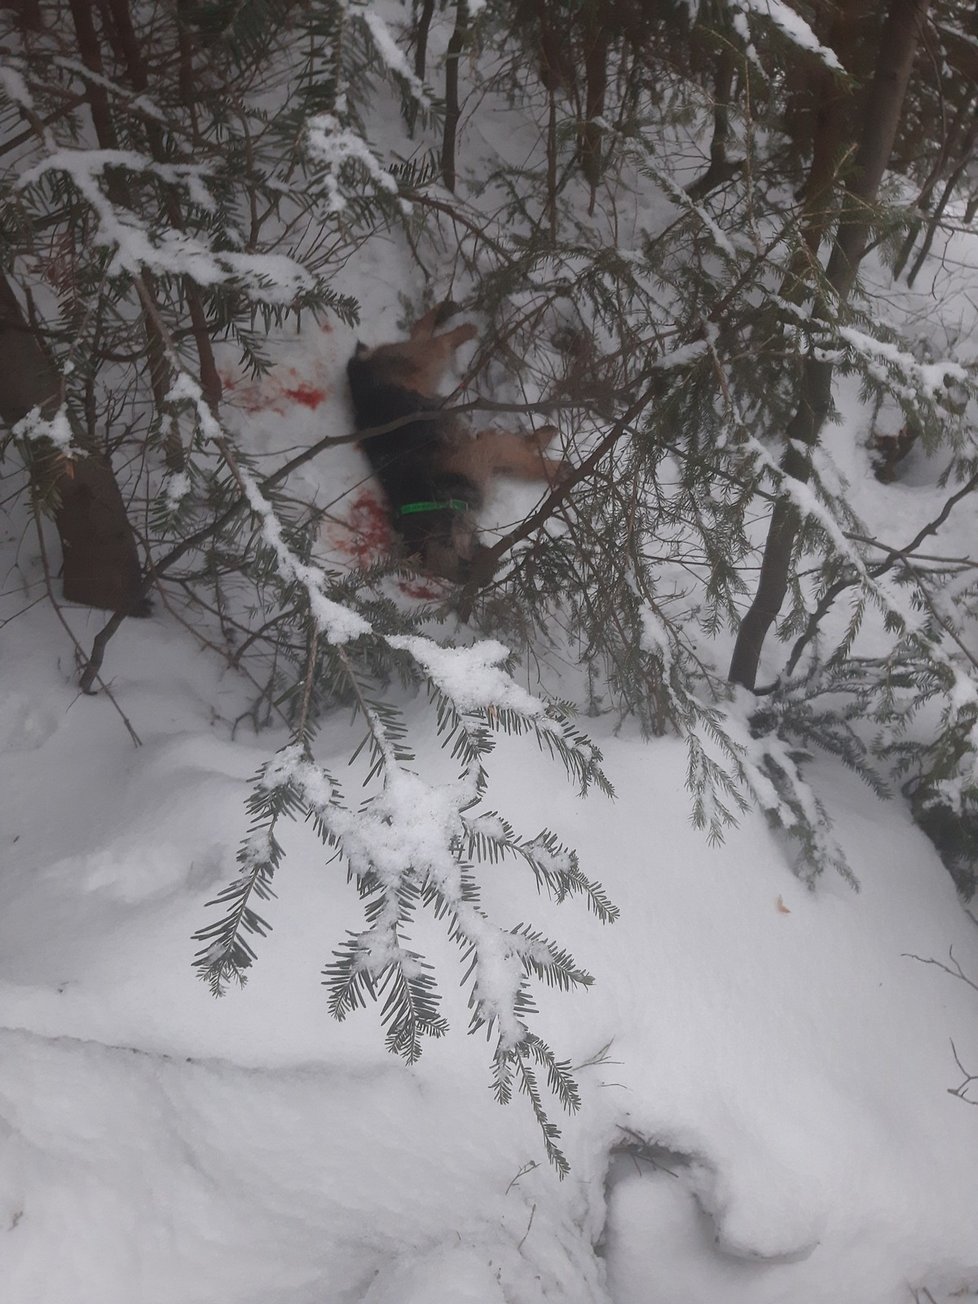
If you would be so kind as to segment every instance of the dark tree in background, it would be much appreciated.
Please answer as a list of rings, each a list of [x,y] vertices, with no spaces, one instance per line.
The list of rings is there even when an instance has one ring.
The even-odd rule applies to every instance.
[[[893,0],[879,38],[871,82],[865,94],[843,97],[848,124],[864,123],[861,137],[850,145],[852,160],[838,198],[833,244],[822,284],[816,288],[813,314],[829,322],[849,300],[873,224],[873,211],[882,178],[896,140],[902,110],[929,0]],[[787,494],[774,506],[756,596],[741,622],[729,672],[730,681],[754,689],[764,639],[780,611],[788,589],[794,541],[802,518],[798,507]],[[783,463],[786,473],[804,484],[810,479],[810,460],[807,453],[818,441],[831,405],[833,365],[812,352],[805,359],[801,376],[799,406],[785,433],[787,446]],[[827,140],[818,133],[812,141],[813,170],[806,186],[806,200],[824,211],[833,201],[833,181],[824,162],[847,144],[839,125],[840,108],[834,91],[823,82],[827,101],[814,118]],[[807,227],[813,257],[819,254],[815,226]]]

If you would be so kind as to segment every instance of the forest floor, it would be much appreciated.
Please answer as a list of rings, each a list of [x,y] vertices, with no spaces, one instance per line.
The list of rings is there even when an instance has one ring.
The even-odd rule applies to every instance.
[[[684,744],[670,737],[647,741],[609,715],[584,720],[617,795],[578,797],[557,764],[523,740],[503,738],[488,761],[492,804],[527,835],[551,826],[622,909],[617,923],[603,927],[577,903],[551,904],[510,868],[493,866],[484,890],[491,909],[556,936],[597,979],[587,993],[540,993],[539,1032],[575,1068],[584,1103],[573,1118],[555,1112],[572,1172],[562,1183],[548,1165],[528,1101],[496,1106],[488,1089],[492,1048],[465,1033],[468,1017],[456,950],[435,921],[420,921],[413,943],[435,961],[453,1030],[411,1067],[385,1053],[379,1013],[371,1007],[340,1024],[329,1019],[320,971],[361,916],[355,891],[307,826],[292,826],[249,983],[218,1001],[192,972],[193,933],[210,919],[205,905],[234,874],[249,781],[287,738],[278,728],[255,733],[247,716],[255,691],[158,601],[149,619],[127,621],[110,644],[103,670],[114,698],[78,694],[74,647],[48,602],[32,529],[10,504],[0,509],[0,1288],[5,1304],[804,1304],[946,1304],[978,1297],[978,1092],[962,1086],[978,1068],[978,927],[901,800],[881,800],[835,760],[818,757],[806,768],[860,885],[823,875],[812,891],[791,873],[789,849],[752,813],[716,847],[690,825]],[[356,337],[340,326],[279,342],[279,363],[258,382],[224,359],[228,423],[243,447],[272,466],[326,434],[351,429],[342,373]],[[907,539],[942,503],[941,461],[915,450],[888,486],[871,476],[870,415],[844,383],[827,445],[868,530]],[[351,446],[328,450],[289,481],[293,491],[327,510],[322,555],[343,566],[378,557],[388,542],[383,512],[361,455]],[[918,292],[886,293],[894,320],[922,322],[940,347],[974,337],[978,241],[937,248]],[[365,244],[347,286],[364,305],[359,334],[371,344],[398,336],[399,295],[420,302],[422,285],[394,241]],[[416,733],[418,770],[446,774],[446,758],[427,734],[425,703],[392,689]],[[502,484],[486,511],[486,528],[523,517],[535,499],[532,487]],[[343,774],[350,750],[346,713],[336,713],[319,738],[322,763]],[[974,557],[974,514],[965,504],[940,543]],[[64,607],[74,639],[87,650],[105,617]],[[545,686],[584,704],[578,672]],[[425,601],[429,584],[404,583],[403,601]],[[542,691],[535,668],[520,667],[524,688]]]

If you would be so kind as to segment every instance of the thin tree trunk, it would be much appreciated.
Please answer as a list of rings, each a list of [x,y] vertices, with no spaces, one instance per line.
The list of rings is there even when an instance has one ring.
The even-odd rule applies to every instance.
[[[726,150],[730,134],[730,104],[736,63],[732,46],[725,44],[717,56],[714,78],[713,130],[710,149],[710,162],[705,172],[686,187],[686,192],[695,203],[701,201],[714,189],[730,180],[743,166],[742,160],[732,163],[728,160]]]
[[[844,78],[825,65],[810,76],[806,96],[814,102],[811,131],[812,157],[804,188],[801,225],[802,245],[790,261],[781,293],[793,302],[802,303],[808,298],[810,291],[809,273],[827,231],[838,212],[835,192],[841,170],[852,147],[852,123],[859,119],[859,97],[856,88],[865,83],[868,73],[863,45],[869,0],[849,0],[834,10],[824,41],[835,53],[848,76]]]
[[[806,213],[804,240],[813,256],[817,254],[820,244],[832,220],[833,194],[847,143],[852,141],[853,114],[859,101],[850,84],[828,68],[822,68],[819,75],[818,104],[814,127],[812,161],[804,196]],[[851,78],[861,83],[860,48],[868,0],[854,0],[838,6],[832,25],[829,43]]]
[[[942,142],[939,154],[918,195],[916,206],[922,212],[926,212],[930,207],[934,191],[951,155],[956,150],[963,125],[970,118],[973,122],[976,108],[973,96],[968,96],[961,104]],[[917,219],[911,224],[893,269],[893,275],[896,280],[901,276],[922,226],[922,219]]]
[[[547,136],[547,214],[551,246],[556,248],[558,228],[557,197],[557,122],[556,97],[552,90],[547,93],[549,102]]]
[[[468,0],[458,0],[456,14],[456,24],[449,42],[446,57],[445,104],[446,106],[441,163],[443,181],[449,191],[454,192],[456,183],[456,141],[460,110],[458,86],[458,75],[460,56],[467,36],[468,26]]]
[[[880,38],[874,77],[865,111],[863,134],[856,153],[851,181],[845,194],[826,279],[838,305],[843,305],[851,295],[858,267],[866,247],[875,197],[892,150],[921,30],[930,0],[892,0]],[[787,492],[776,504],[771,518],[756,597],[741,623],[730,667],[729,680],[754,690],[760,655],[767,633],[779,613],[788,587],[793,549],[801,521],[800,510]],[[810,451],[818,441],[831,402],[832,365],[810,354],[804,364],[799,405],[786,433],[788,448],[782,463],[785,473],[804,484],[810,479]],[[817,303],[813,315],[824,319],[829,316],[830,305]]]
[[[423,0],[415,29],[414,74],[422,84],[426,77],[426,67],[427,47],[430,27],[434,13],[434,0]],[[408,123],[409,133],[413,135],[417,117],[417,103],[412,99],[408,109]]]
[[[590,187],[589,216],[593,213],[597,189],[602,173],[602,150],[604,134],[600,123],[604,115],[608,79],[607,66],[610,44],[609,33],[599,8],[586,11],[587,20],[584,27],[585,111],[579,134],[579,146],[582,172]]]

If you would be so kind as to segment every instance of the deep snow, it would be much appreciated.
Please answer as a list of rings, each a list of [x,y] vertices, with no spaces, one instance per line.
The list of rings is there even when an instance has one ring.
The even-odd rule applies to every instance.
[[[824,876],[810,892],[789,871],[790,853],[753,814],[717,848],[690,826],[683,746],[670,738],[644,743],[603,719],[589,721],[618,797],[578,799],[559,768],[527,743],[503,738],[489,762],[491,803],[529,835],[545,823],[575,848],[623,913],[604,928],[575,903],[551,907],[511,865],[486,871],[486,902],[504,921],[532,920],[569,947],[598,980],[586,994],[540,993],[541,1032],[576,1067],[585,1102],[579,1116],[559,1119],[573,1172],[562,1184],[549,1169],[526,1101],[498,1108],[488,1092],[489,1049],[470,1038],[456,954],[436,923],[420,921],[415,939],[437,962],[453,1030],[412,1068],[384,1054],[376,1009],[337,1024],[329,1020],[319,972],[347,930],[362,926],[356,894],[307,827],[291,827],[268,937],[246,988],[216,1002],[193,974],[191,933],[207,920],[204,903],[233,876],[249,779],[286,739],[237,725],[251,691],[158,607],[150,620],[127,622],[111,644],[104,674],[143,745],[136,749],[109,702],[77,695],[72,646],[43,602],[9,620],[39,594],[40,562],[19,518],[0,516],[3,586],[0,631],[0,1297],[12,1304],[833,1304],[940,1304],[978,1296],[978,1111],[953,1094],[963,1065],[978,1073],[978,993],[925,960],[956,961],[978,983],[978,933],[933,850],[898,802],[881,802],[835,762],[820,759],[809,771],[862,888]],[[254,454],[276,456],[350,425],[341,372],[355,337],[340,326],[283,343],[280,364],[255,383],[224,358],[228,425]],[[937,465],[915,452],[897,484],[878,486],[869,473],[867,414],[845,383],[829,451],[869,529],[903,543],[943,502]],[[304,467],[289,486],[328,510],[322,554],[343,564],[375,555],[386,535],[362,457],[345,446]],[[928,288],[889,296],[890,310],[966,356],[978,263],[971,237],[935,251]],[[400,293],[417,302],[421,290],[394,243],[377,237],[359,253],[355,285],[371,342],[396,336]],[[535,491],[503,485],[487,511],[487,528],[525,515]],[[943,535],[949,548],[974,556],[974,524],[966,506]],[[322,762],[343,773],[349,749],[344,729],[324,731]],[[104,623],[98,614],[67,612],[83,648]],[[443,773],[445,762],[420,729],[419,771]],[[472,127],[494,149],[512,125],[503,116]]]
[[[338,1025],[327,1020],[318,970],[358,910],[351,890],[306,829],[293,829],[268,937],[247,988],[216,1002],[191,974],[189,933],[201,923],[204,899],[230,876],[243,822],[244,781],[270,751],[266,738],[231,741],[210,708],[233,710],[240,692],[161,617],[130,625],[114,655],[113,690],[144,740],[137,751],[104,701],[78,698],[57,662],[55,621],[43,607],[4,629],[3,758],[5,912],[0,923],[3,1268],[14,1304],[133,1301],[573,1300],[894,1304],[923,1282],[938,1294],[978,1282],[973,1212],[978,1138],[974,1111],[947,1091],[959,1082],[950,1040],[966,1065],[978,1063],[973,990],[907,957],[955,958],[978,973],[978,938],[933,850],[896,804],[880,803],[833,763],[820,763],[816,777],[863,888],[824,878],[813,894],[789,875],[783,850],[755,817],[714,850],[688,825],[680,744],[600,736],[618,799],[576,798],[552,762],[510,739],[491,758],[491,790],[498,807],[532,831],[542,808],[623,910],[619,923],[603,929],[575,905],[551,909],[509,868],[490,886],[487,903],[511,917],[541,919],[599,978],[590,993],[542,997],[543,1032],[579,1069],[585,1108],[564,1126],[573,1175],[561,1185],[547,1167],[526,1105],[494,1106],[486,1087],[489,1054],[481,1039],[466,1039],[454,956],[432,925],[421,935],[440,965],[455,1030],[411,1069],[385,1056],[373,1011]],[[613,1152],[641,1137],[669,1151],[661,1167]]]

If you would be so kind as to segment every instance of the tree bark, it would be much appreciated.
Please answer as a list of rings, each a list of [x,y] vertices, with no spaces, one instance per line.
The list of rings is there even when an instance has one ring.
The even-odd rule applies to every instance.
[[[835,305],[818,300],[812,316],[826,321],[833,307],[843,306],[851,295],[860,260],[865,252],[876,194],[892,151],[922,25],[930,0],[892,0],[881,34],[873,80],[866,105],[863,133],[857,148],[851,179],[845,193],[826,277]],[[740,626],[728,676],[731,682],[754,690],[763,642],[780,611],[788,587],[792,554],[802,515],[789,493],[784,493],[773,510],[763,557],[757,593]],[[831,403],[832,365],[810,354],[803,365],[800,402],[786,433],[787,449],[781,465],[786,474],[803,484],[810,479],[810,451],[817,443]]]
[[[731,162],[727,157],[726,151],[730,136],[730,105],[736,64],[732,46],[726,43],[717,55],[714,76],[713,130],[710,149],[710,162],[705,172],[686,187],[686,192],[694,202],[700,202],[714,189],[732,179],[744,165],[743,160]]]
[[[149,606],[140,596],[141,570],[135,540],[120,491],[107,456],[97,449],[85,449],[85,455],[70,460],[53,450],[33,447],[30,453],[30,471],[35,491],[42,498],[53,497],[56,503],[54,515],[63,554],[63,590],[66,601],[129,614],[145,614]],[[11,428],[36,407],[50,419],[60,405],[61,381],[53,362],[31,328],[9,280],[0,273],[0,355],[5,359],[0,374],[0,420]]]
[[[423,0],[415,28],[414,72],[419,82],[424,83],[427,71],[427,47],[431,24],[434,14],[434,0]],[[417,117],[417,103],[412,99],[408,109],[407,119],[409,134],[413,135]]]
[[[469,17],[467,0],[457,0],[456,21],[446,54],[445,115],[441,162],[442,176],[446,189],[454,193],[456,182],[456,142],[460,111],[458,82],[459,62],[468,32]]]
[[[579,130],[578,145],[582,172],[590,188],[589,216],[593,213],[597,189],[602,173],[602,151],[604,134],[600,122],[604,115],[608,76],[607,66],[610,42],[610,34],[599,6],[583,10],[582,21],[584,48],[585,94],[584,119]]]

